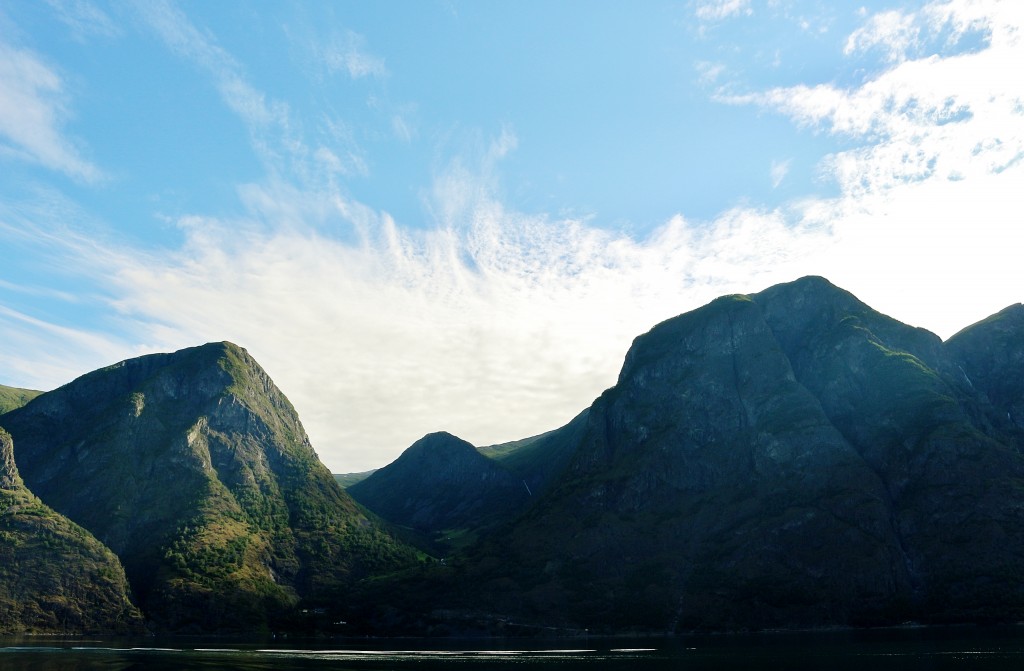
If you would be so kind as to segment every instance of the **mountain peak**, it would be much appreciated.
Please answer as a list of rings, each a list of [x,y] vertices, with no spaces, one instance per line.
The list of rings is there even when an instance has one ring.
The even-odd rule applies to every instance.
[[[368,565],[401,561],[405,551],[364,517],[317,457],[293,407],[261,367],[242,347],[221,341],[170,353],[142,356],[90,373],[4,416],[4,424],[19,443],[18,466],[26,482],[43,499],[93,533],[121,557],[142,607],[162,628],[207,630],[265,626],[268,618],[290,612],[300,599],[332,600],[368,570]]]
[[[408,448],[393,462],[346,490],[359,502],[393,523],[432,532],[474,524],[482,524],[487,518],[521,504],[528,494],[521,480],[491,459],[483,455],[471,444],[444,431],[425,435]]]

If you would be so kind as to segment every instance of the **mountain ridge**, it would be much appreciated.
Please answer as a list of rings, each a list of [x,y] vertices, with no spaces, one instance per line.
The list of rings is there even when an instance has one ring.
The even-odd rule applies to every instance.
[[[963,621],[1014,620],[1024,614],[1024,594],[1014,577],[1024,565],[1024,506],[1019,503],[1024,486],[1024,441],[995,425],[992,405],[965,381],[961,362],[936,335],[881,314],[823,278],[809,277],[749,295],[722,296],[707,305],[663,322],[633,341],[616,384],[595,400],[573,442],[572,455],[557,482],[525,511],[467,550],[461,565],[472,590],[456,586],[442,576],[431,594],[465,617],[556,624],[569,629],[678,631]],[[1024,330],[1007,327],[1004,340],[1020,344]]]
[[[807,277],[750,294],[728,295],[656,325],[632,341],[615,384],[563,427],[523,440],[479,449],[444,431],[424,436],[394,461],[343,491],[316,456],[291,404],[244,349],[225,342],[132,359],[88,374],[0,416],[15,438],[12,467],[0,463],[0,486],[17,487],[16,472],[47,503],[88,529],[122,558],[136,600],[158,630],[305,627],[300,607],[329,621],[357,621],[364,632],[437,634],[643,631],[648,633],[885,625],[903,623],[1015,622],[1024,617],[1024,339],[1024,306],[1015,304],[943,340],[883,314],[821,277]],[[418,544],[416,551],[380,530],[377,517]]]

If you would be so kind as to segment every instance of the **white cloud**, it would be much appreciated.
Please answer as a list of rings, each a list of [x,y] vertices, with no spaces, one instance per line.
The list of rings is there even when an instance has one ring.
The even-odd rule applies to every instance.
[[[867,50],[876,46],[882,48],[890,61],[900,61],[905,59],[907,50],[917,45],[919,32],[914,20],[914,15],[892,10],[873,15],[864,25],[849,36],[844,49],[846,54]]]
[[[921,32],[914,37],[884,27],[907,25],[906,19],[886,15],[866,17],[865,26],[847,41],[858,48],[875,43],[889,47],[891,65],[854,88],[842,88],[829,84],[795,86],[722,99],[727,102],[760,105],[786,114],[797,123],[842,136],[855,146],[824,158],[821,169],[838,183],[842,196],[832,201],[813,201],[817,217],[830,222],[836,243],[816,256],[822,273],[853,291],[875,307],[904,320],[933,329],[944,336],[1011,303],[1020,301],[1024,275],[1013,251],[1019,248],[1024,146],[1024,81],[1019,76],[1019,63],[1024,62],[1024,7],[1021,3],[964,1],[926,4],[912,19]],[[987,34],[987,43],[977,50],[914,58],[904,57],[916,39],[926,43],[948,33],[950,42],[978,29]]]
[[[445,428],[477,444],[514,439],[559,426],[587,406],[602,389],[613,384],[630,340],[656,323],[725,293],[753,290],[792,277],[794,261],[810,253],[828,231],[796,230],[780,212],[735,209],[708,226],[675,217],[642,241],[590,227],[580,221],[513,212],[496,199],[488,166],[516,144],[507,128],[472,161],[454,162],[430,196],[447,218],[432,230],[404,230],[389,217],[331,192],[312,193],[282,184],[250,185],[240,191],[251,214],[241,221],[189,216],[180,222],[187,244],[170,256],[43,230],[30,237],[39,244],[57,247],[110,296],[123,342],[97,344],[91,355],[75,349],[63,353],[95,368],[100,352],[112,362],[144,351],[171,350],[211,340],[229,339],[248,348],[294,402],[322,458],[335,470],[358,470],[383,465],[424,433]],[[34,325],[0,313],[0,331],[28,333]],[[19,356],[38,359],[23,335]],[[356,237],[331,234],[342,226]],[[58,226],[58,217],[38,227]]]
[[[64,326],[0,305],[0,337],[5,345],[0,351],[0,371],[4,372],[5,384],[47,391],[89,370],[104,366],[124,358],[133,348],[125,343],[110,338],[109,334]]]
[[[0,41],[0,156],[29,161],[64,173],[73,178],[87,182],[95,182],[103,177],[101,170],[81,156],[74,142],[63,134],[62,127],[70,116],[63,82],[60,76],[31,51],[17,48]]]
[[[806,274],[823,274],[885,313],[946,335],[1021,298],[1024,275],[1019,266],[1024,145],[1019,17],[1015,4],[963,2],[928,5],[948,25],[984,25],[990,39],[976,52],[895,59],[856,88],[809,84],[730,98],[729,102],[765,106],[827,133],[841,134],[852,148],[833,154],[823,164],[841,188],[835,199],[810,198],[776,209],[736,207],[705,223],[676,216],[642,239],[595,228],[582,221],[514,211],[501,202],[498,164],[519,142],[511,127],[452,161],[425,195],[437,226],[413,231],[322,184],[316,190],[272,175],[264,182],[240,188],[247,215],[233,220],[196,216],[179,221],[187,244],[169,257],[46,230],[67,219],[54,212],[30,237],[71,254],[83,275],[105,282],[124,341],[93,342],[85,332],[72,352],[84,373],[103,355],[106,363],[150,349],[167,350],[227,338],[248,348],[293,401],[322,457],[336,472],[381,466],[427,431],[447,429],[477,444],[520,438],[564,423],[613,382],[632,338],[658,322],[728,292],[750,292]],[[49,328],[8,310],[0,314],[0,336],[31,349],[31,334]],[[328,146],[311,155],[325,166],[346,159]],[[772,181],[785,179],[787,161],[772,165]],[[0,227],[5,240],[17,231]],[[264,105],[273,124],[275,107]]]
[[[750,15],[754,12],[750,7],[750,0],[701,0],[697,5],[695,11],[697,18],[704,21],[714,21],[728,18],[742,14]]]
[[[979,51],[944,57],[936,56],[902,61],[855,88],[845,89],[829,84],[789,86],[744,96],[722,97],[725,102],[755,104],[775,109],[801,123],[864,142],[861,146],[833,155],[824,164],[850,197],[887,190],[909,182],[935,178],[943,180],[1000,171],[1020,160],[1024,152],[1024,119],[1021,102],[1024,98],[1024,83],[1015,73],[1024,55],[1019,30],[1024,23],[1024,14],[1017,3],[991,3],[987,26],[991,45]],[[962,5],[945,2],[941,7],[948,21],[977,24],[976,3],[962,3],[966,16],[955,13]]]
[[[891,10],[868,16],[866,12],[861,15],[867,17],[865,23],[848,37],[844,51],[848,55],[879,48],[890,62],[898,62],[914,57],[920,57],[943,52],[954,47],[968,32],[987,31],[995,18],[997,32],[1020,19],[1020,4],[1003,0],[947,0],[927,3],[916,11]]]
[[[798,240],[778,214],[735,210],[706,230],[676,217],[643,242],[594,229],[572,220],[555,221],[508,211],[478,186],[464,185],[455,203],[442,207],[469,226],[418,232],[405,231],[384,215],[376,215],[368,236],[351,245],[316,232],[317,227],[294,228],[205,219],[187,228],[188,245],[171,260],[124,256],[114,275],[119,311],[139,324],[159,324],[141,339],[147,342],[164,341],[169,348],[225,337],[248,347],[295,402],[320,453],[335,469],[354,470],[380,465],[426,432],[445,428],[479,444],[517,438],[557,426],[588,405],[602,388],[612,385],[630,340],[654,324],[720,294],[773,283],[814,236]],[[335,202],[340,217],[349,204]]]

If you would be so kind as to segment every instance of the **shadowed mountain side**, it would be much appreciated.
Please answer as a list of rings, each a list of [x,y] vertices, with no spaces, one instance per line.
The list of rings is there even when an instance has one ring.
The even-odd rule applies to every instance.
[[[142,616],[129,599],[128,581],[116,556],[85,530],[46,506],[24,486],[13,459],[13,443],[9,434],[0,428],[0,633],[67,634],[107,633],[143,634]]]
[[[582,412],[561,428],[529,438],[502,444],[479,448],[480,453],[494,460],[526,482],[533,497],[543,494],[553,482],[557,481],[577,448],[588,421],[589,408]]]
[[[997,426],[1010,428],[1020,449],[1024,450],[1024,304],[1015,304],[978,323],[964,329],[948,340],[945,344],[947,350],[960,369],[969,385],[984,395],[996,412],[993,421]]]
[[[300,600],[310,604],[340,603],[355,580],[384,572],[412,560],[412,552],[375,527],[340,488],[316,456],[292,406],[246,351],[229,343],[214,343],[177,352],[139,357],[90,373],[2,417],[18,444],[17,461],[26,482],[47,503],[94,533],[120,556],[144,612],[162,629],[209,631],[262,628],[292,612]]]
[[[391,464],[349,487],[366,508],[445,558],[418,557],[369,520],[318,461],[290,404],[246,352],[227,342],[135,359],[87,375],[0,417],[16,439],[18,470],[43,501],[87,528],[120,556],[142,609],[162,629],[256,629],[296,617],[298,601],[326,609],[326,618],[356,622],[362,632],[436,634],[722,630],[925,623],[1021,621],[1024,609],[1024,308],[1017,304],[956,334],[949,342],[883,315],[821,278],[809,277],[754,294],[726,296],[658,325],[633,341],[616,383],[570,423],[544,435],[479,449],[445,432],[425,436]],[[14,466],[0,464],[0,488],[22,491]]]
[[[659,630],[843,623],[880,618],[893,597],[909,587],[904,558],[889,518],[884,486],[824,414],[815,397],[796,381],[789,363],[752,299],[734,295],[660,325],[634,342],[616,385],[592,405],[586,434],[562,481],[512,529],[508,545],[527,569],[521,604],[540,617],[553,610],[564,615],[566,625],[641,626]],[[481,551],[493,555],[496,545]]]
[[[919,609],[914,618],[959,621],[988,616],[1006,618],[1022,612],[1024,591],[1019,580],[1024,564],[1024,464],[1019,449],[987,421],[987,399],[977,393],[936,335],[913,328],[880,314],[820,278],[808,278],[800,282],[774,287],[755,297],[793,365],[797,379],[816,395],[829,419],[885,483],[891,512],[913,587],[909,598]],[[1021,329],[1016,337],[991,337],[988,355],[1003,362],[1017,356],[1016,372],[1011,368],[980,377],[1000,391],[1012,379],[1020,404]]]
[[[633,342],[616,385],[595,401],[580,425],[555,432],[550,441],[574,446],[564,471],[534,505],[419,582],[432,600],[418,624],[443,628],[451,621],[489,622],[499,629],[511,621],[570,629],[667,631],[933,622],[1017,621],[1024,613],[1024,460],[1005,432],[988,421],[992,405],[970,385],[937,336],[881,315],[821,278],[810,277],[750,296],[728,296],[661,324]],[[1020,347],[1020,336],[1008,334],[1000,348]]]
[[[471,444],[447,433],[441,432],[427,435],[408,448],[392,463],[352,486],[347,490],[357,501],[390,522],[422,531],[433,532],[470,526],[482,526],[497,517],[501,517],[524,506],[530,495],[523,480],[493,461],[480,454]]]
[[[390,523],[422,532],[427,536],[408,537],[432,554],[448,554],[470,543],[479,535],[515,517],[539,498],[560,475],[577,448],[586,424],[588,411],[584,411],[563,428],[519,441],[479,448],[445,432],[430,434],[415,443],[391,464],[362,478],[358,474],[345,476],[357,480],[346,489],[361,504]]]

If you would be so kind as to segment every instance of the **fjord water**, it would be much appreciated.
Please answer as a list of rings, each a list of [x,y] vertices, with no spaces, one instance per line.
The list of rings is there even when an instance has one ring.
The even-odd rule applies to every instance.
[[[701,636],[670,638],[584,638],[541,640],[468,639],[464,640],[380,639],[333,641],[247,642],[186,638],[107,641],[79,639],[9,639],[0,641],[0,670],[45,671],[139,670],[156,671],[213,669],[235,671],[331,669],[336,670],[392,670],[443,671],[477,669],[574,671],[584,669],[661,671],[671,669],[733,671],[763,669],[898,670],[905,671],[958,669],[1015,670],[1024,666],[1024,627],[974,628],[912,628],[891,630]]]

